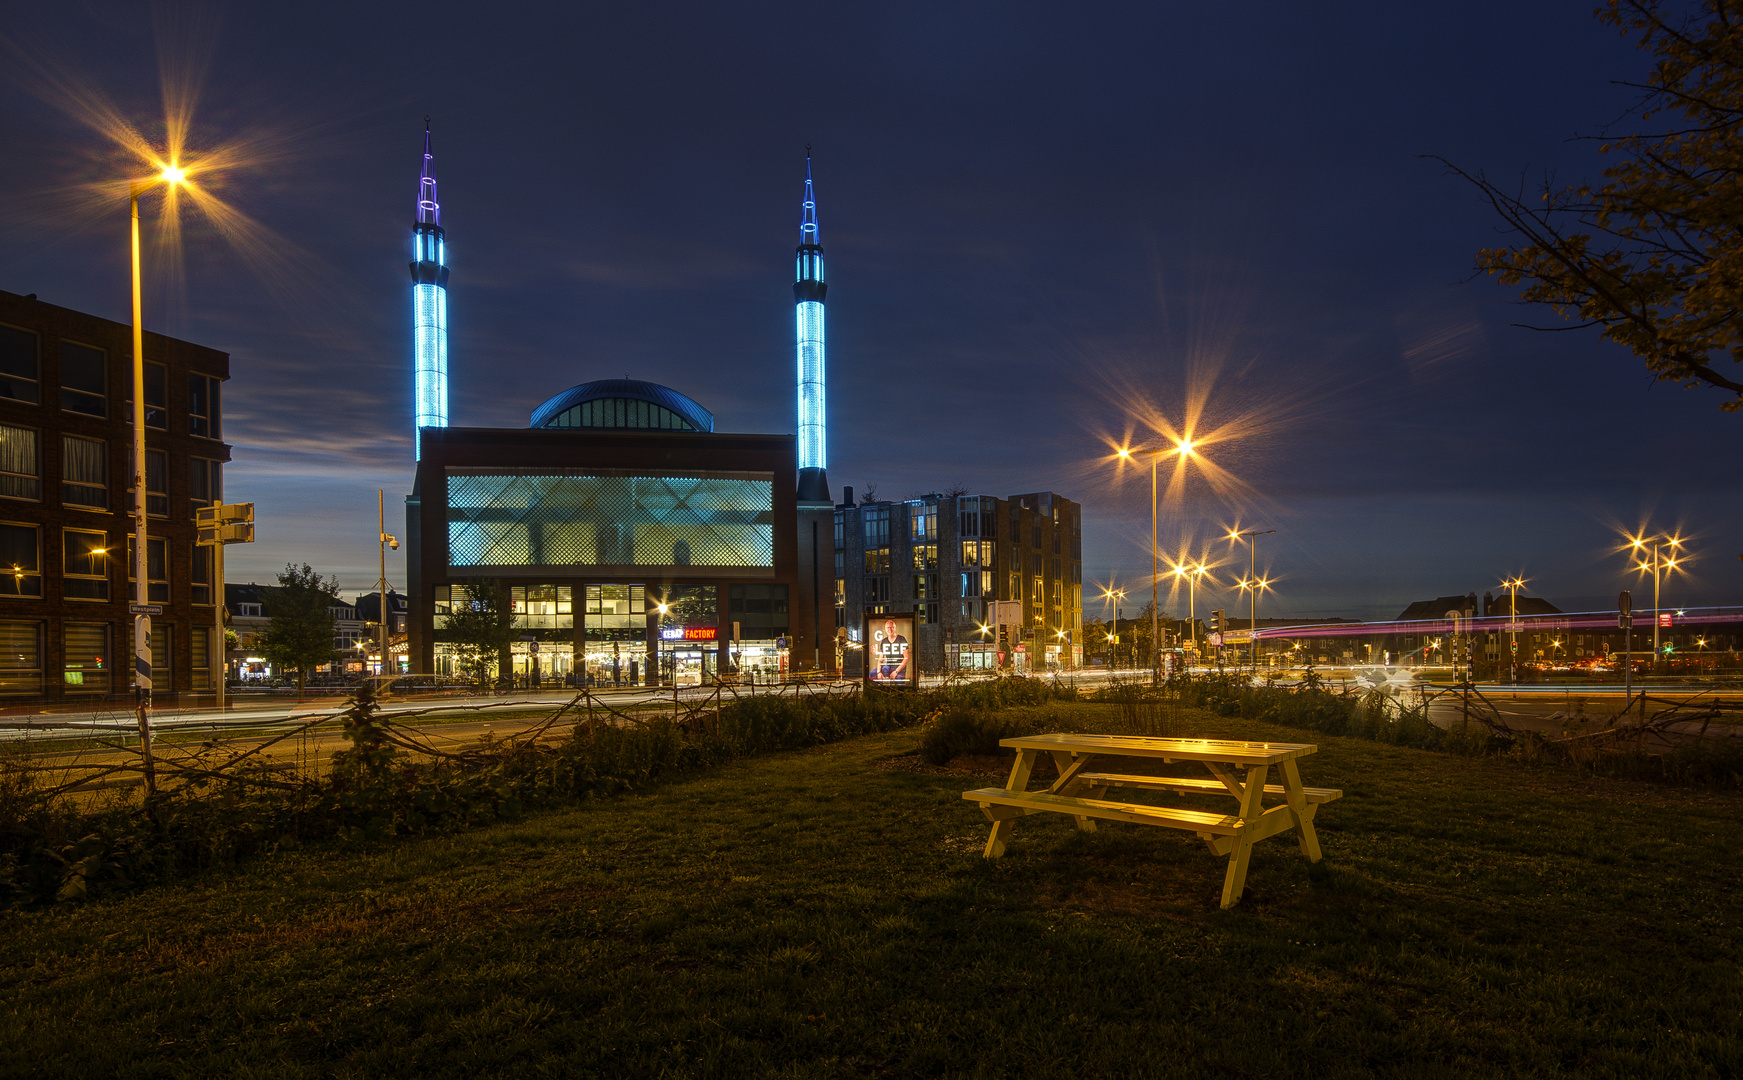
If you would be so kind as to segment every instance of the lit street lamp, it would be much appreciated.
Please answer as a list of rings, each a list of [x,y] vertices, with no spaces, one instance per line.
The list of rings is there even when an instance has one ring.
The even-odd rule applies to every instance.
[[[1637,561],[1635,568],[1636,572],[1651,573],[1653,581],[1653,645],[1654,667],[1658,665],[1663,655],[1660,648],[1660,594],[1662,578],[1677,569],[1680,560],[1669,552],[1683,547],[1683,541],[1678,537],[1657,534],[1649,537],[1644,536],[1631,538],[1632,555]],[[1641,552],[1650,552],[1649,558]]]
[[[1510,590],[1509,630],[1510,636],[1510,683],[1517,686],[1517,657],[1518,653],[1517,640],[1519,625],[1517,606],[1517,595],[1520,588],[1524,586],[1527,580],[1517,576],[1501,581],[1500,587]]]
[[[1261,588],[1268,588],[1268,581],[1259,581],[1256,572],[1256,536],[1274,534],[1276,530],[1254,530],[1240,531],[1236,528],[1231,530],[1227,538],[1231,543],[1245,540],[1249,547],[1249,574],[1247,580],[1239,584],[1249,592],[1250,602],[1250,621],[1249,648],[1255,674],[1257,670],[1257,596]]]
[[[1188,439],[1178,439],[1172,449],[1152,448],[1149,452],[1152,460],[1150,469],[1152,525],[1151,545],[1152,563],[1152,636],[1150,653],[1153,683],[1160,683],[1159,579],[1160,575],[1160,560],[1158,522],[1158,464],[1164,453],[1178,453],[1183,458],[1190,458],[1193,453],[1193,443]],[[1134,452],[1129,448],[1122,448],[1117,452],[1120,459],[1131,460]]]
[[[130,219],[132,328],[133,460],[135,557],[134,622],[134,683],[136,691],[136,714],[142,742],[141,750],[148,792],[155,792],[155,774],[151,743],[150,709],[153,681],[149,606],[148,563],[146,412],[144,377],[139,197],[144,188],[159,182],[172,186],[185,180],[185,171],[171,164],[148,181],[131,183],[129,193]]]
[[[389,676],[389,632],[391,616],[388,605],[388,590],[385,572],[385,552],[390,546],[397,551],[399,547],[399,540],[385,532],[384,492],[378,489],[378,519],[380,570],[378,598],[378,617],[381,654],[378,675]],[[391,677],[380,684],[385,691],[391,684]]]
[[[1173,571],[1175,578],[1186,578],[1189,586],[1189,617],[1188,621],[1189,639],[1195,655],[1196,653],[1196,618],[1195,597],[1197,580],[1207,574],[1208,570],[1202,563],[1176,566]]]

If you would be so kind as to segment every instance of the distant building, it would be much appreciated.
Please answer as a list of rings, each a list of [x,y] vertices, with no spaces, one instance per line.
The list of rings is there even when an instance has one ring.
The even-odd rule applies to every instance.
[[[915,649],[921,673],[993,669],[1004,661],[1021,672],[1040,672],[1081,668],[1083,653],[1082,557],[1082,507],[1054,492],[1040,492],[1007,497],[930,494],[914,500],[851,503],[852,488],[844,488],[844,502],[834,511],[835,617],[842,664],[853,670],[865,614],[916,613]]]
[[[229,612],[229,627],[238,639],[228,658],[231,681],[264,681],[290,674],[275,668],[260,651],[261,639],[271,623],[270,585],[225,583],[226,606]],[[355,604],[341,602],[327,608],[334,621],[333,658],[313,670],[309,674],[334,678],[353,679],[363,674],[368,646],[368,626]]]
[[[134,501],[132,485],[132,327],[0,290],[0,700],[92,703],[131,694]],[[222,499],[222,473],[231,448],[221,440],[220,387],[229,376],[227,353],[149,332],[144,335],[144,392],[146,412],[147,597],[163,611],[151,617],[154,694],[162,701],[212,691],[215,663],[211,549],[195,546],[194,511]]]
[[[390,673],[399,674],[408,670],[408,644],[407,621],[409,611],[408,598],[390,587],[387,607],[390,662],[387,669]],[[364,622],[366,637],[363,647],[367,657],[367,668],[372,673],[381,673],[378,661],[379,647],[380,599],[379,591],[358,596],[354,604],[358,617]]]

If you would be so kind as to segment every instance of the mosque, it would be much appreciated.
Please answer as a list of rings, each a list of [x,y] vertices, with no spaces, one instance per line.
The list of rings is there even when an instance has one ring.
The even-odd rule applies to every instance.
[[[446,299],[449,273],[428,129],[412,239],[416,485],[407,500],[407,544],[409,663],[415,673],[455,674],[456,655],[444,632],[448,614],[466,601],[469,579],[501,580],[513,597],[516,639],[502,674],[544,685],[692,685],[722,674],[769,678],[836,667],[834,599],[820,569],[834,554],[833,511],[826,471],[824,268],[809,159],[806,168],[795,285],[798,435],[717,433],[713,413],[676,389],[634,379],[602,379],[567,388],[532,410],[527,428],[449,427]]]

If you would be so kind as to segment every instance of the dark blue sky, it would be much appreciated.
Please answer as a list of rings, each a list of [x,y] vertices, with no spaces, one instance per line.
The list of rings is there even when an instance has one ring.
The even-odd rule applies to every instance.
[[[114,3],[0,5],[10,44],[101,89],[143,127],[161,126],[158,59],[209,55],[193,145],[258,135],[263,161],[212,180],[221,195],[283,240],[242,253],[196,219],[184,233],[185,275],[177,285],[148,250],[148,321],[156,328],[230,351],[228,498],[258,503],[260,543],[228,560],[233,580],[306,560],[358,590],[373,582],[375,488],[397,506],[410,485],[408,240],[424,114],[431,114],[451,263],[452,423],[519,426],[541,400],[578,381],[628,374],[674,385],[716,412],[721,430],[794,430],[791,280],[805,144],[814,145],[821,229],[829,258],[830,480],[898,498],[957,485],[1000,495],[1050,488],[1084,502],[1086,576],[1147,589],[1148,484],[1104,461],[1140,398],[1178,423],[1192,387],[1209,387],[1204,416],[1236,435],[1210,449],[1241,490],[1196,483],[1164,514],[1163,547],[1202,546],[1235,520],[1277,530],[1260,551],[1278,581],[1272,614],[1393,616],[1413,599],[1486,588],[1515,572],[1564,608],[1607,606],[1626,579],[1612,539],[1642,521],[1692,534],[1698,559],[1669,602],[1736,603],[1743,588],[1737,416],[1720,413],[1717,394],[1651,383],[1638,360],[1587,332],[1542,335],[1509,324],[1541,317],[1469,269],[1494,224],[1472,190],[1418,155],[1437,154],[1499,176],[1594,176],[1592,146],[1568,140],[1624,113],[1646,57],[1594,20],[1589,0],[1566,4],[1101,5],[355,5],[161,7]],[[104,139],[66,114],[66,98],[11,63],[0,96],[0,287],[121,320],[127,316],[123,204],[99,214],[67,189],[121,167]]]

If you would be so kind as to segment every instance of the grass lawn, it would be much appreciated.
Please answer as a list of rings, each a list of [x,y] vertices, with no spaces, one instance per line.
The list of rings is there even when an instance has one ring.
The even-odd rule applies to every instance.
[[[1057,814],[1023,819],[1003,860],[980,859],[986,823],[958,794],[984,780],[879,767],[918,742],[908,732],[740,762],[698,779],[452,836],[382,845],[372,850],[306,849],[84,908],[0,915],[0,1075],[9,1076],[1159,1076],[1736,1076],[1743,1072],[1743,952],[1734,890],[1743,859],[1743,798],[1599,780],[1196,715],[1191,734],[1319,742],[1303,769],[1308,784],[1345,789],[1317,818],[1327,859],[1311,871],[1288,836],[1258,846],[1248,881],[1255,894],[1229,913],[1215,907],[1223,866],[1187,833],[1115,824],[1081,835]]]

